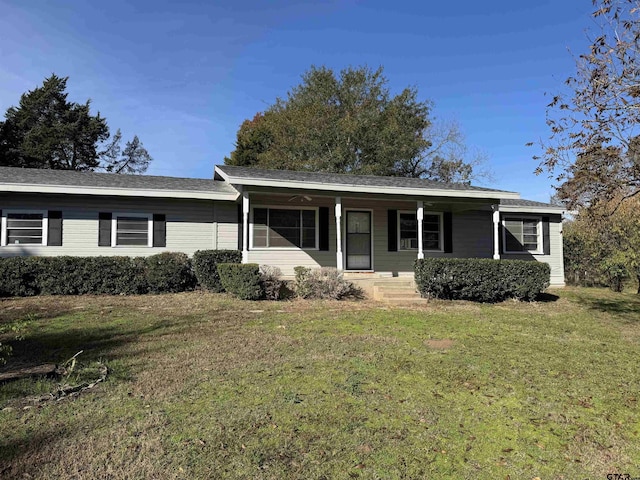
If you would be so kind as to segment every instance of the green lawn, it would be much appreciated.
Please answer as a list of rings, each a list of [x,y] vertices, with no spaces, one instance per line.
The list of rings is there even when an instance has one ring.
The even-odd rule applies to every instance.
[[[411,309],[391,308],[373,302],[241,302],[219,295],[197,293],[139,297],[52,297],[0,300],[0,322],[30,319],[26,339],[16,344],[12,362],[62,362],[81,350],[78,375],[90,376],[99,362],[109,365],[108,381],[75,398],[35,405],[24,397],[56,389],[55,381],[23,381],[0,385],[0,478],[270,478],[331,479],[335,478],[604,479],[607,473],[626,473],[640,478],[640,300],[635,294],[618,294],[596,289],[565,289],[543,302],[482,305],[463,302],[435,302]]]

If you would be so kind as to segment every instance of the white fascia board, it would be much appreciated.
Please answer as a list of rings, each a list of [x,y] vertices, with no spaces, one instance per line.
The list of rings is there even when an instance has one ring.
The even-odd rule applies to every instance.
[[[233,185],[263,186],[267,187],[316,190],[361,193],[378,193],[395,195],[426,196],[466,198],[499,198],[519,199],[521,194],[514,192],[465,190],[421,188],[405,188],[382,186],[367,186],[357,185],[335,184],[311,182],[298,182],[267,179],[258,179],[226,177],[220,172],[219,172],[224,179]]]
[[[220,175],[223,179],[224,181],[229,182],[229,176],[224,172],[216,166],[214,166],[214,178],[216,173]]]
[[[65,186],[34,184],[0,184],[0,192],[44,193],[82,195],[118,196],[133,197],[170,198],[221,200],[236,201],[240,194],[236,192],[224,193],[220,192],[198,191],[149,190],[76,186],[63,185]]]
[[[534,206],[516,206],[510,205],[508,206],[502,205],[499,206],[499,211],[507,213],[546,213],[561,214],[565,213],[565,209],[561,207],[546,207],[542,206],[538,207]]]

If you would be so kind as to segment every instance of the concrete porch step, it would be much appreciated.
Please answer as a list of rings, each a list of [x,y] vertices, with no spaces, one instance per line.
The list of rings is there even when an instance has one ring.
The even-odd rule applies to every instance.
[[[380,299],[385,300],[414,300],[422,298],[418,293],[409,293],[405,292],[399,293],[388,293],[386,292],[380,296]]]
[[[402,303],[420,301],[422,297],[417,293],[414,279],[410,276],[395,277],[387,276],[374,276],[367,277],[361,276],[357,278],[350,278],[348,279],[364,290],[366,295],[373,299],[391,303]]]
[[[403,303],[421,301],[420,295],[416,290],[415,282],[411,279],[394,278],[394,279],[375,281],[373,289],[373,298],[376,300],[383,301],[389,303]]]
[[[385,288],[414,288],[415,284],[413,280],[398,280],[394,281],[375,281],[373,284],[374,287]]]
[[[372,285],[376,288],[384,290],[414,290],[417,288],[413,282],[391,283],[379,283],[377,282]]]

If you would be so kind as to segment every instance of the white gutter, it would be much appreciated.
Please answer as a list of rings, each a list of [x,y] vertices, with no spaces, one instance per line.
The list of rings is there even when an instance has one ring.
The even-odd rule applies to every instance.
[[[221,171],[216,165],[215,170],[224,180],[233,185],[242,185],[317,190],[362,193],[378,193],[395,195],[432,196],[466,198],[499,198],[520,199],[520,194],[512,192],[443,189],[431,188],[426,187],[422,188],[408,187],[394,187],[373,185],[367,186],[360,185],[294,181],[256,178],[239,178],[230,176]]]
[[[46,193],[61,194],[114,196],[135,197],[170,198],[221,200],[236,201],[239,196],[239,192],[190,191],[186,190],[179,191],[173,190],[161,190],[118,188],[96,187],[65,185],[21,184],[0,184],[0,192]]]

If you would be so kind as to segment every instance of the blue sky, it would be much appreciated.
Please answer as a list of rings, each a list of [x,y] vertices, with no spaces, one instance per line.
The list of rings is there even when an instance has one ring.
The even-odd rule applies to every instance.
[[[278,1],[172,1],[0,0],[0,113],[17,104],[21,93],[36,87],[51,73],[69,77],[68,90],[72,101],[92,100],[93,109],[106,117],[113,132],[120,127],[126,140],[136,133],[154,158],[148,174],[207,177],[232,149],[239,123],[265,108],[300,82],[300,75],[312,65],[324,65],[338,70],[350,65],[383,66],[393,92],[410,85],[417,87],[421,98],[435,102],[434,116],[458,121],[465,132],[468,144],[485,152],[494,178],[490,186],[521,192],[524,198],[546,201],[552,192],[551,181],[546,175],[534,176],[536,149],[524,147],[527,142],[549,137],[545,122],[546,92],[557,92],[575,68],[569,49],[580,54],[588,44],[584,31],[590,26],[591,1],[585,0],[410,2],[328,1],[313,3]]]

